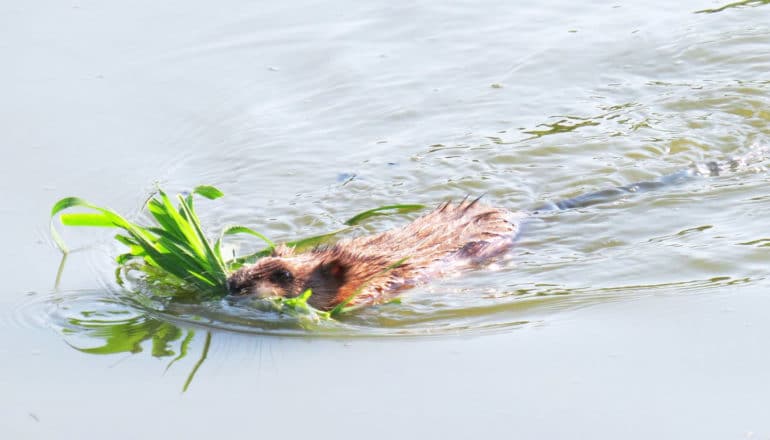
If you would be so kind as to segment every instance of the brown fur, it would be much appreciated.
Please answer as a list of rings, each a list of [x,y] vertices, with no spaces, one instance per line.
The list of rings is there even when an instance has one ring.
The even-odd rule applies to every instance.
[[[280,245],[271,256],[260,259],[256,264],[241,268],[230,276],[228,283],[232,295],[243,295],[296,297],[308,289],[313,289],[309,303],[318,309],[329,310],[350,298],[350,305],[365,305],[381,303],[391,299],[397,292],[433,277],[457,270],[465,266],[484,263],[509,249],[519,229],[518,223],[523,215],[503,209],[486,206],[476,200],[457,203],[446,202],[407,225],[380,233],[341,241],[334,245],[296,254],[293,249]]]

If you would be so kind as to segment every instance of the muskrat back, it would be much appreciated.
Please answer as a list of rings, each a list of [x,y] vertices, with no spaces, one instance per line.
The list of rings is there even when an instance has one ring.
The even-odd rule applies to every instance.
[[[486,205],[476,200],[457,203],[445,202],[432,211],[403,226],[379,233],[340,241],[334,245],[299,253],[285,246],[278,246],[271,256],[263,258],[252,265],[243,267],[230,276],[227,284],[232,295],[296,297],[308,289],[313,289],[308,303],[319,309],[328,310],[346,301],[351,305],[367,305],[381,303],[391,299],[398,291],[468,265],[481,264],[499,256],[511,247],[519,229],[519,223],[524,214]]]

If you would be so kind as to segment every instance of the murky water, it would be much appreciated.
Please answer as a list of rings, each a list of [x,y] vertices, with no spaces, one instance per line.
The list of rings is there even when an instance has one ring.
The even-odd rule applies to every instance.
[[[660,177],[694,164],[746,153],[751,146],[770,146],[770,6],[765,2],[548,2],[530,5],[494,2],[418,4],[287,2],[272,6],[231,0],[214,6],[188,2],[112,4],[43,2],[0,5],[0,134],[5,155],[0,172],[6,238],[4,295],[0,295],[3,371],[0,380],[0,432],[4,438],[117,438],[231,435],[374,437],[661,438],[770,438],[768,354],[768,232],[770,163],[760,158],[748,168],[594,206],[539,216],[528,222],[508,262],[406,291],[399,303],[363,310],[318,331],[271,326],[226,303],[165,307],[137,299],[114,285],[112,258],[118,249],[107,232],[67,230],[66,241],[79,249],[67,259],[59,288],[53,289],[60,259],[48,236],[47,214],[54,200],[73,194],[136,217],[156,181],[172,192],[203,184],[218,185],[228,196],[198,205],[205,226],[214,232],[231,223],[246,224],[280,241],[331,231],[356,212],[394,202],[428,204],[484,193],[487,203],[523,210],[596,190]],[[377,218],[351,234],[379,231],[414,218],[408,215]]]

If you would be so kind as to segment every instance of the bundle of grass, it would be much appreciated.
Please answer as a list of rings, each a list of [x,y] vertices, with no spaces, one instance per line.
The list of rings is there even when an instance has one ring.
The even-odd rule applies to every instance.
[[[64,198],[55,203],[51,211],[51,234],[58,248],[66,255],[69,251],[55,227],[55,219],[58,214],[62,225],[82,227],[108,227],[123,230],[114,237],[129,250],[117,256],[118,271],[137,271],[158,290],[162,290],[165,296],[177,297],[188,296],[192,293],[206,297],[222,297],[227,295],[227,279],[229,274],[244,264],[252,262],[271,253],[275,244],[264,235],[245,226],[238,225],[225,228],[213,243],[205,234],[194,208],[193,196],[197,195],[213,200],[224,196],[220,190],[212,186],[199,186],[187,195],[178,194],[176,207],[165,192],[159,189],[147,203],[147,209],[156,224],[143,226],[128,220],[115,212],[76,197]],[[308,291],[295,298],[270,298],[263,303],[280,313],[309,314],[323,318],[330,318],[347,310],[343,307],[328,313],[315,310],[307,302],[312,293]],[[224,258],[222,250],[222,242],[225,236],[247,234],[258,238],[266,245],[262,250],[249,255]],[[345,226],[353,226],[372,216],[390,213],[401,213],[422,209],[423,205],[387,205],[360,213],[345,222]],[[315,245],[341,232],[344,228],[333,232],[287,243],[286,245],[300,249]],[[89,212],[61,212],[72,208],[81,208]]]

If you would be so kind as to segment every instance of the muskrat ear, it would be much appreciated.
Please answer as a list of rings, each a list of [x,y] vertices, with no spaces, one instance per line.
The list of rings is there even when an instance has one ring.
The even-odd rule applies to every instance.
[[[341,283],[343,282],[347,274],[348,269],[349,268],[340,261],[340,260],[336,259],[321,264],[319,268],[322,275],[326,278],[333,279]]]
[[[279,245],[273,248],[270,256],[275,257],[290,257],[294,254],[294,249],[283,244],[279,244]]]

